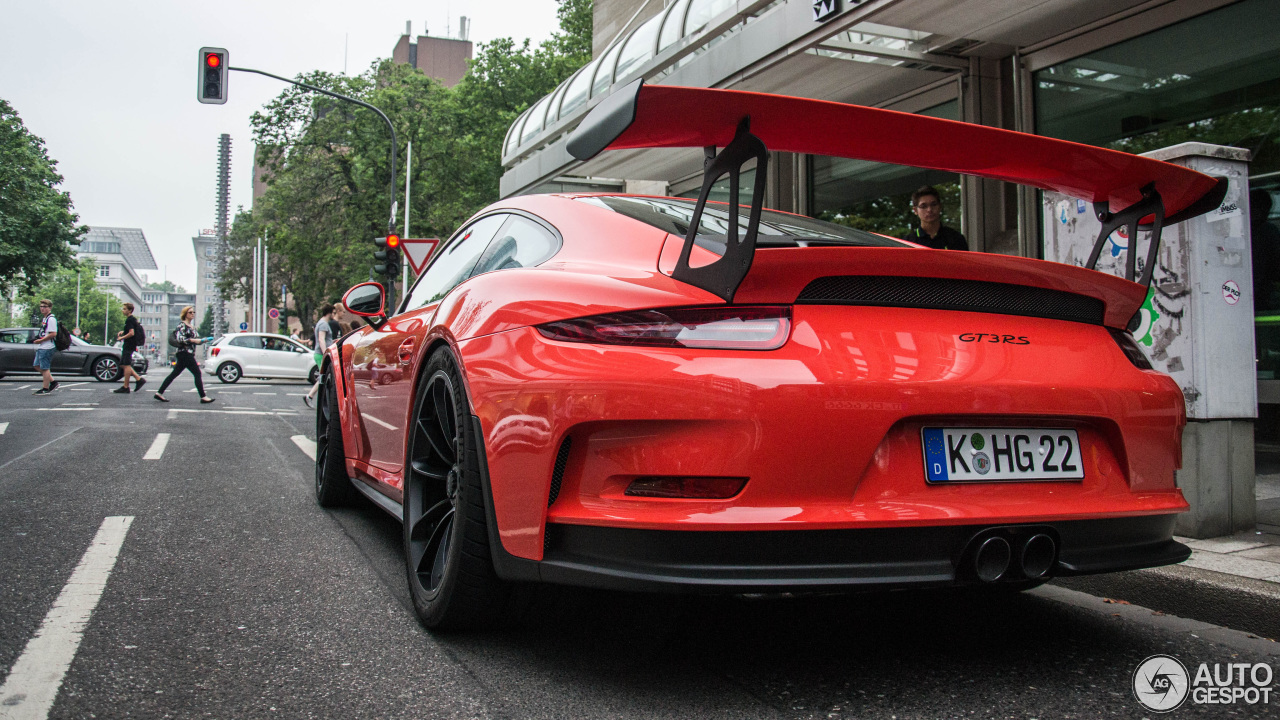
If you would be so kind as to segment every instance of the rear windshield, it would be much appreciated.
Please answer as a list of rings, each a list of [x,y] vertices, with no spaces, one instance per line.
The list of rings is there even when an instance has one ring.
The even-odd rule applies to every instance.
[[[902,242],[845,226],[796,215],[763,209],[757,241],[757,247],[821,247],[826,246],[911,247]],[[696,203],[688,199],[621,196],[590,196],[578,200],[614,211],[677,236],[686,237]],[[729,222],[729,207],[726,203],[708,202],[699,223],[696,245],[723,255]],[[750,207],[741,206],[738,219],[740,233],[745,234]]]

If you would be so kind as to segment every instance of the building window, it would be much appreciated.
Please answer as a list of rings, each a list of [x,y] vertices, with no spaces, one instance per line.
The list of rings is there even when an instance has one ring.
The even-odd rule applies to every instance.
[[[813,155],[810,164],[810,214],[816,218],[894,237],[902,237],[918,224],[911,210],[911,193],[922,186],[931,185],[939,190],[944,211],[943,224],[958,229],[961,225],[962,204],[959,174],[868,161]],[[959,101],[949,101],[917,113],[926,116],[954,120],[960,120]],[[749,180],[745,171],[741,176],[742,192],[749,199],[754,175]],[[728,196],[728,178],[722,181],[725,200]],[[695,189],[691,197],[698,197]]]
[[[213,260],[207,260],[206,263],[206,267],[209,268],[213,268],[217,265],[216,264]]]
[[[1280,21],[1280,4],[1267,0],[1245,0],[1033,73],[1037,132],[1043,135],[1138,153],[1191,141],[1247,148],[1252,152],[1250,188],[1280,189],[1280,76],[1280,37],[1273,31]]]
[[[215,248],[211,247],[206,247],[205,251],[205,255],[211,257],[215,255]]]
[[[101,265],[97,267],[97,275],[100,277],[110,277],[110,265]]]

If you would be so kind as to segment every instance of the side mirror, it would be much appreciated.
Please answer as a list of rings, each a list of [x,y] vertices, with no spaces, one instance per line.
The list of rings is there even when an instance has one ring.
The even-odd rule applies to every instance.
[[[385,320],[384,314],[386,297],[384,287],[378,282],[365,282],[357,285],[349,289],[343,298],[342,304],[352,314],[362,317],[369,318],[369,324],[378,329]]]
[[[355,286],[348,290],[343,299],[343,304],[347,310],[356,315],[363,317],[375,318],[383,315],[385,300],[385,292],[383,286],[376,282],[367,282]]]

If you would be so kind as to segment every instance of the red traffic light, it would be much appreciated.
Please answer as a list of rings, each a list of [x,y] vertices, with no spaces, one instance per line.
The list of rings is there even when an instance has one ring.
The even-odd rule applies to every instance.
[[[392,233],[387,235],[386,240],[386,247],[391,248],[396,248],[400,246],[401,238],[396,234]]]
[[[210,53],[206,55],[205,61],[207,66],[211,68],[217,68],[221,63],[221,59],[220,55]]]

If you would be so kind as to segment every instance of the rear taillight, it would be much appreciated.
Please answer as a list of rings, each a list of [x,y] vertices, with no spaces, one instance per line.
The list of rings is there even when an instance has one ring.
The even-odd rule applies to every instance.
[[[728,499],[738,494],[746,484],[748,478],[720,477],[646,477],[638,478],[630,483],[625,492],[625,496],[638,497],[698,499]]]
[[[211,352],[211,356],[215,356],[216,357],[219,353],[221,348],[217,347],[213,347]]]
[[[1152,371],[1153,367],[1132,336],[1128,332],[1112,328],[1107,328],[1110,334],[1132,364],[1140,369]]]
[[[790,332],[790,308],[785,306],[720,306],[639,311],[609,314],[549,323],[536,327],[543,336],[562,341],[636,346],[754,350],[773,350],[785,344]]]

